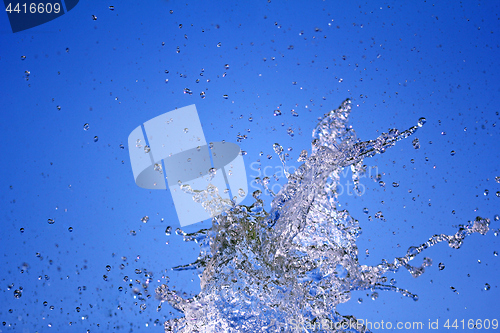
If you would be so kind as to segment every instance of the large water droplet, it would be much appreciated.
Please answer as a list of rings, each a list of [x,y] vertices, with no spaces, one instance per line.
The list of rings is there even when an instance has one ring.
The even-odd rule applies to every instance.
[[[427,118],[421,117],[418,122],[418,126],[421,127],[426,123],[426,119]]]

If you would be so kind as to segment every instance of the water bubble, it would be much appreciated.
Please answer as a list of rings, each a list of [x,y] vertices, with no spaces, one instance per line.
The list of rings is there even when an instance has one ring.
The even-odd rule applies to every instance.
[[[141,220],[143,223],[147,223],[149,221],[149,217],[147,216],[143,216],[145,217],[141,218]]]
[[[22,57],[21,55],[21,60],[25,60],[26,58],[27,57],[23,55]]]
[[[144,151],[145,153],[149,153],[151,149],[149,149],[151,148],[147,145],[144,146]]]
[[[281,115],[281,111],[279,110],[275,110],[274,112],[274,116],[280,116]]]
[[[46,221],[50,224],[54,224],[55,222],[55,220],[54,219],[50,219],[50,218]]]
[[[109,6],[109,9],[112,11],[114,11],[115,7],[114,9],[114,6]]]
[[[96,142],[98,141],[98,136],[94,136],[93,141]]]
[[[83,125],[83,128],[86,132],[89,128],[89,125],[90,124],[86,123]]]
[[[485,292],[486,291],[490,290],[491,286],[487,283],[485,283],[484,288]]]
[[[421,127],[426,123],[426,118],[422,117],[418,120],[418,126]]]
[[[451,156],[454,156],[456,153],[453,149],[450,153]]]
[[[172,235],[171,234],[172,227],[171,226],[167,226],[167,228],[165,230],[165,234],[168,236]]]

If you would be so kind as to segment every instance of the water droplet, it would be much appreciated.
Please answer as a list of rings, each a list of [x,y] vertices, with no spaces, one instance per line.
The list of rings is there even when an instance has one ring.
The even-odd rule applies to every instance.
[[[114,6],[109,6],[109,9],[112,11],[114,11],[115,7],[114,9]]]
[[[83,128],[86,132],[89,128],[89,125],[90,124],[86,123],[83,125]]]
[[[373,292],[371,295],[372,300],[376,300],[378,297],[379,296],[377,292]]]
[[[497,191],[496,194],[497,197],[500,197],[500,191]]]
[[[144,146],[144,151],[145,153],[149,153],[151,149],[149,149],[151,148],[147,145]]]
[[[489,190],[487,189],[485,189],[484,192],[484,196],[487,196],[489,194]]]
[[[439,270],[444,270],[445,266],[443,263],[439,263],[438,266]]]
[[[14,292],[14,296],[17,300],[18,299],[22,296],[22,291],[18,289],[17,288]]]
[[[395,182],[393,182],[392,185],[394,187],[399,187],[399,183]]]
[[[362,303],[363,301],[363,299],[362,298],[358,298],[358,303]]]
[[[418,126],[421,127],[426,123],[426,118],[422,117],[418,120]]]
[[[200,95],[200,96],[203,100],[205,97],[205,92],[201,92]]]
[[[274,116],[280,116],[281,115],[281,111],[279,110],[275,110],[274,112]]]
[[[420,139],[416,138],[412,141],[413,146],[415,149],[419,149],[420,147],[419,140]]]
[[[495,257],[498,256],[498,252],[496,251],[494,251],[493,254]]]
[[[192,93],[192,91],[188,88],[184,88],[184,94],[188,94],[191,95]]]
[[[53,219],[49,219],[46,221],[50,224],[54,224],[55,222],[55,220]]]
[[[252,116],[251,118],[250,116],[248,119],[249,122],[252,122],[253,120]]]
[[[307,161],[306,160],[308,156],[308,154],[307,150],[302,150],[297,160],[299,162]]]
[[[217,42],[217,47],[221,47],[221,42],[219,42],[218,44]]]
[[[499,221],[500,220],[500,216],[499,215],[495,215],[494,217],[494,221]]]
[[[490,290],[491,286],[487,283],[485,283],[484,288],[485,292],[486,291]]]
[[[21,60],[25,60],[26,58],[27,57],[23,55],[22,57],[21,55]]]
[[[229,67],[229,64],[225,64],[224,67],[226,70],[229,69],[230,65]]]
[[[143,223],[147,223],[149,221],[149,217],[147,216],[143,216],[145,217],[141,218],[141,220]]]
[[[241,187],[238,191],[238,195],[243,198],[243,196],[244,198],[246,194],[245,192]]]
[[[167,226],[166,230],[165,228],[165,233],[167,236],[171,235],[172,226],[171,228],[171,226]]]
[[[363,208],[363,213],[368,214],[369,212],[368,208],[364,207],[366,208]]]
[[[56,106],[57,110],[61,110],[61,106],[59,105]]]
[[[292,116],[297,117],[299,116],[297,112],[293,109],[291,111]]]
[[[98,141],[98,136],[94,136],[93,141],[96,142]]]
[[[451,156],[454,156],[456,153],[453,149],[450,153]]]
[[[97,20],[97,16],[93,15],[92,14],[92,18],[94,21]]]
[[[188,133],[189,131],[189,129],[188,128],[184,128],[184,133]]]
[[[228,99],[228,95],[226,94],[224,94],[223,97],[224,99]]]
[[[20,228],[20,232],[23,233],[24,233],[25,229],[24,228]]]
[[[496,176],[495,179],[496,182],[499,183],[500,183],[500,176]]]
[[[68,230],[70,232],[74,231],[73,230],[73,227],[69,227]]]
[[[276,154],[278,154],[278,155],[282,153],[283,152],[283,148],[279,143],[275,143],[274,145],[273,143],[273,148]]]

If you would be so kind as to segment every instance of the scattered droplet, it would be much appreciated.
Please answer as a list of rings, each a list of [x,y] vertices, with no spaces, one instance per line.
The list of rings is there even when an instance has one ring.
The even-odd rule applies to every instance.
[[[229,64],[225,64],[224,67],[226,70],[229,69],[230,65],[229,67]]]
[[[56,106],[57,110],[61,110],[61,106],[59,105]]]
[[[189,131],[189,129],[188,128],[184,128],[184,133],[188,133]]]
[[[419,149],[420,147],[419,140],[420,139],[416,138],[412,141],[413,146],[415,149]]]
[[[224,99],[228,99],[228,95],[226,94],[224,94],[223,97]]]
[[[22,57],[21,55],[21,60],[25,60],[26,58],[27,57],[23,55]]]
[[[500,197],[500,191],[497,191],[496,194],[497,197]]]
[[[496,251],[494,251],[493,254],[496,258],[498,256],[498,252]]]
[[[20,228],[20,232],[23,233],[24,233],[25,229],[24,228]]]
[[[171,234],[172,227],[171,226],[167,226],[165,230],[165,234],[168,236],[172,235]]]
[[[456,153],[453,149],[450,153],[451,156],[454,156]]]
[[[373,292],[371,295],[372,300],[376,300],[378,297],[379,296],[377,292]]]
[[[147,145],[144,146],[144,151],[145,153],[149,153],[151,149],[149,149],[151,148]]]
[[[274,112],[274,116],[280,116],[281,115],[281,111],[279,110],[275,110]]]
[[[114,11],[115,7],[114,9],[114,6],[109,6],[109,9],[112,11]]]
[[[94,21],[97,20],[97,16],[93,15],[92,14],[92,18]]]
[[[143,216],[145,217],[141,218],[141,220],[143,223],[147,223],[149,221],[149,217],[147,216]]]
[[[484,288],[485,292],[486,291],[490,290],[491,286],[487,283],[485,283]]]
[[[500,216],[499,215],[495,215],[494,217],[494,221],[499,221],[500,220]]]
[[[368,214],[369,212],[368,208],[364,207],[366,208],[363,208],[363,213]]]
[[[14,292],[14,296],[17,300],[18,299],[22,296],[22,291],[18,289],[17,288]]]
[[[308,151],[306,150],[302,150],[297,160],[299,162],[301,162],[306,161],[306,160],[308,156]]]
[[[499,183],[500,183],[500,176],[496,176],[495,179],[496,182]]]
[[[485,195],[483,196],[487,196],[489,194],[489,190],[487,189],[485,189],[483,194]]]
[[[90,124],[86,123],[83,125],[83,128],[86,132],[89,128],[89,125]]]
[[[98,136],[94,136],[93,141],[96,142],[98,141]]]
[[[55,222],[55,220],[53,219],[49,219],[46,221],[50,224],[54,224]]]
[[[394,183],[393,181],[392,186],[396,188],[397,187],[399,187],[399,183],[395,182]]]
[[[203,100],[205,97],[205,92],[201,92],[200,95],[200,96]]]
[[[421,127],[426,123],[426,118],[422,117],[418,120],[418,126]]]
[[[73,232],[73,227],[68,227],[68,231],[71,232]]]
[[[218,44],[217,42],[217,47],[221,47],[221,42],[219,42]]]
[[[243,196],[244,198],[246,194],[245,192],[241,187],[238,191],[238,195],[243,198]]]

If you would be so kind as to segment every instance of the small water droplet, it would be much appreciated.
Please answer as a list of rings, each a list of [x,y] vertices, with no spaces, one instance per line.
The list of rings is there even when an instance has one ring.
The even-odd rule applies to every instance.
[[[55,222],[55,220],[53,219],[49,219],[46,221],[50,224],[54,224]]]
[[[17,299],[21,298],[22,294],[22,291],[18,289],[17,288],[14,292],[14,297]]]
[[[203,100],[205,97],[205,92],[201,92],[200,95],[200,96]]]
[[[218,44],[217,42],[217,47],[221,47],[221,42],[219,42]]]
[[[485,189],[484,192],[484,196],[487,196],[489,194],[489,190],[487,189]]]
[[[96,142],[98,141],[98,136],[94,136],[93,141]]]
[[[141,218],[141,220],[143,223],[147,223],[149,221],[149,217],[147,216],[143,216],[145,217]]]
[[[56,106],[57,110],[61,110],[61,106],[59,105]]]
[[[378,293],[377,292],[373,292],[371,295],[372,300],[376,300],[378,297]]]
[[[144,151],[145,153],[149,153],[151,149],[149,149],[151,148],[147,145],[144,146]]]
[[[86,132],[89,128],[89,125],[90,124],[86,123],[83,125],[83,128]]]
[[[281,115],[281,111],[279,110],[274,110],[274,116],[280,116]]]
[[[454,156],[456,153],[453,149],[450,153],[451,156]]]
[[[500,197],[500,191],[497,191],[496,194],[497,197]]]
[[[498,252],[496,251],[494,251],[493,254],[495,257],[498,256]]]
[[[494,221],[499,221],[500,220],[500,216],[499,215],[495,215],[494,217]]]
[[[418,120],[418,126],[421,127],[426,123],[426,118],[422,117]]]
[[[485,283],[484,288],[485,292],[486,291],[490,290],[491,286],[487,283]]]
[[[21,60],[25,60],[26,58],[27,57],[23,55],[22,57],[21,55]]]
[[[395,182],[393,182],[392,185],[394,187],[399,187],[399,183]]]
[[[168,236],[172,235],[171,234],[172,227],[171,226],[167,226],[167,228],[165,230],[165,234]]]
[[[24,233],[25,229],[24,228],[20,228],[20,232],[23,233]]]
[[[226,70],[229,69],[230,65],[229,67],[229,64],[225,64],[224,67]]]
[[[184,128],[184,133],[188,133],[189,131],[189,129],[188,128]]]
[[[413,146],[415,149],[419,149],[420,147],[419,140],[420,139],[416,138],[412,141]]]
[[[68,231],[71,232],[73,232],[73,227],[68,227]]]
[[[97,16],[93,15],[92,14],[92,18],[94,21],[97,20]]]
[[[226,94],[224,94],[223,97],[224,99],[228,99],[228,95]]]
[[[115,7],[114,9],[114,6],[109,6],[109,9],[112,11],[114,11]]]

